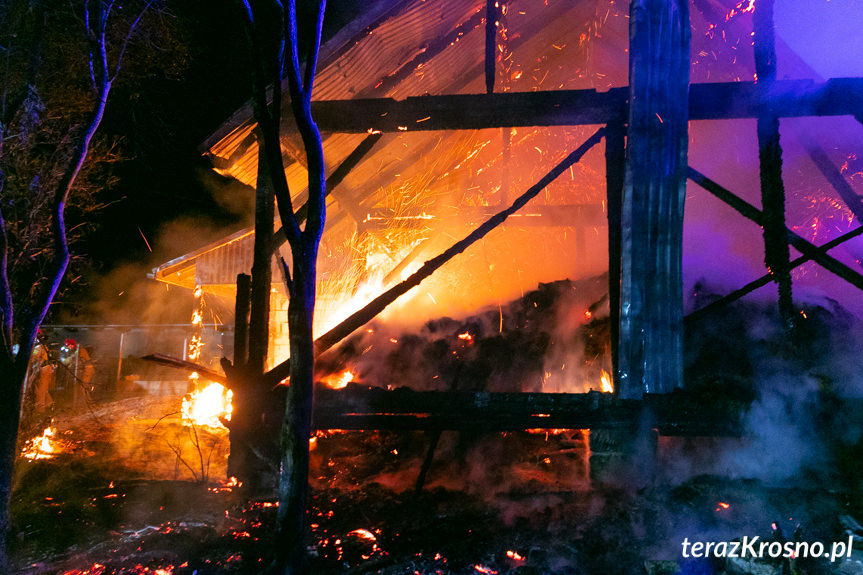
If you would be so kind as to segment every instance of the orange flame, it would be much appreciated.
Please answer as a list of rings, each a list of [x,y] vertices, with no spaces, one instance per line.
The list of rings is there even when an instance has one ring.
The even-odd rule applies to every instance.
[[[233,391],[227,389],[219,383],[211,383],[206,387],[186,395],[182,402],[182,416],[185,425],[196,425],[208,427],[215,429],[225,429],[219,418],[231,421]]]
[[[611,376],[606,370],[602,369],[601,372],[601,392],[606,393],[613,393],[614,390]]]
[[[23,457],[30,460],[36,460],[49,459],[53,457],[62,450],[60,446],[55,439],[57,429],[52,427],[46,427],[41,435],[27,441],[22,453]]]
[[[351,371],[347,370],[338,375],[332,375],[323,379],[323,383],[332,389],[343,389],[354,380],[354,375]]]

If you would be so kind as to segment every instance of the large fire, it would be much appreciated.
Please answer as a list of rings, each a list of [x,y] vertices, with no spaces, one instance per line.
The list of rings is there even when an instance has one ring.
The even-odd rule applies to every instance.
[[[232,410],[232,391],[217,383],[210,383],[207,387],[189,393],[182,400],[182,415],[184,424],[203,426],[216,429],[224,428],[220,419],[230,421]]]

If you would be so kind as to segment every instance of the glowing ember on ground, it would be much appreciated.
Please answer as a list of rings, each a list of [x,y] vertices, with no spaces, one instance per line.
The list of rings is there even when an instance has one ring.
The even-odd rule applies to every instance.
[[[476,572],[488,575],[497,575],[499,572],[483,565],[475,564],[474,569]]]
[[[524,557],[515,551],[509,549],[506,553],[507,557],[512,560],[517,561],[524,561]]]
[[[613,388],[612,380],[610,375],[604,368],[601,372],[601,392],[606,393],[613,393],[614,389]]]
[[[337,375],[331,375],[322,379],[323,383],[332,389],[343,389],[354,380],[354,375],[351,371],[347,370]]]
[[[221,481],[219,486],[213,487],[207,489],[213,493],[232,492],[233,488],[240,487],[242,486],[242,482],[239,482],[236,477],[231,476],[227,481]]]
[[[57,431],[54,427],[46,427],[41,436],[38,436],[27,441],[22,452],[23,457],[32,460],[50,459],[62,450],[55,439]]]
[[[723,502],[719,502],[717,505],[716,511],[718,512],[718,511],[730,509],[731,505],[727,503]]]
[[[362,539],[370,541],[376,541],[376,537],[371,531],[364,529],[356,529],[348,533],[348,535],[354,535]]]
[[[458,334],[458,339],[471,343],[473,342],[473,336],[468,332],[464,332],[466,333]]]
[[[567,429],[549,428],[550,429],[542,428],[531,428],[529,429],[525,429],[526,432],[530,434],[545,434],[547,439],[549,435],[560,435],[570,430]]]
[[[183,398],[182,407],[182,416],[185,425],[197,425],[215,428],[223,428],[220,418],[230,421],[232,410],[232,391],[217,383],[211,383],[206,387],[188,394]]]

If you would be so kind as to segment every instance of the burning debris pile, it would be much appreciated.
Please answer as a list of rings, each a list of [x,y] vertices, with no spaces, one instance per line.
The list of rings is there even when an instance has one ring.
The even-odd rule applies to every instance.
[[[441,390],[509,392],[585,392],[592,388],[608,392],[608,373],[610,369],[607,291],[607,277],[601,276],[577,281],[564,280],[545,284],[508,304],[498,306],[460,320],[442,318],[428,322],[417,332],[397,333],[389,325],[373,325],[355,335],[334,351],[322,357],[318,364],[318,374],[331,388],[343,387],[352,381],[391,389],[405,386],[418,391]],[[602,389],[602,372],[606,371],[606,389]]]

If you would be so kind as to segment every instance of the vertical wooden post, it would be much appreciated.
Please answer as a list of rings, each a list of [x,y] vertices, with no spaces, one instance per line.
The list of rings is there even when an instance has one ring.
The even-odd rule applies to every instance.
[[[787,330],[791,330],[795,316],[792,301],[792,282],[790,272],[790,255],[786,235],[785,210],[785,192],[782,177],[782,153],[779,130],[779,119],[769,102],[769,92],[776,79],[776,60],[773,15],[773,0],[758,0],[753,15],[753,42],[756,71],[762,107],[757,122],[762,203],[764,217],[763,234],[765,246],[765,265],[772,274],[778,288],[780,314]]]
[[[620,396],[637,399],[647,392],[668,392],[682,384],[682,240],[687,158],[689,109],[688,104],[690,53],[689,5],[687,0],[632,0],[630,19],[630,97],[624,194],[622,207],[621,266],[621,312],[619,354]]]
[[[244,366],[247,361],[249,318],[250,311],[251,283],[251,277],[247,274],[242,273],[237,275],[237,285],[235,305],[235,323],[233,349],[233,362],[234,366]]]
[[[610,315],[612,374],[615,392],[619,392],[619,362],[621,255],[621,215],[624,184],[625,162],[626,129],[622,122],[607,125],[605,144],[607,199],[608,241],[609,269],[608,274]]]
[[[493,93],[494,89],[495,79],[496,46],[498,10],[497,0],[486,0],[485,52],[485,59],[484,63],[485,75],[485,81],[487,93]]]
[[[274,195],[267,163],[264,138],[260,137],[258,141],[259,146],[255,212],[255,232],[253,261],[251,277],[251,297],[248,339],[248,352],[247,366],[250,374],[260,375],[265,371],[268,351],[269,335],[270,302],[272,283],[272,261],[274,250],[274,231],[275,209]],[[282,169],[279,165],[272,169]]]

